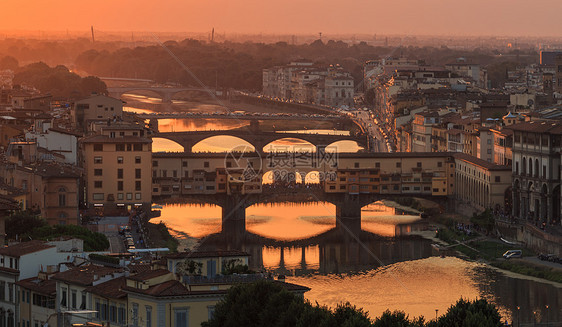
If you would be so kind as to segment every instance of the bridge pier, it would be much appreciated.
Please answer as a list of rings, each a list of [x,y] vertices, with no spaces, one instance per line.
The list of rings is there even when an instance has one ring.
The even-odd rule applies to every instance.
[[[346,199],[340,203],[336,204],[336,228],[340,229],[344,229],[350,231],[355,234],[361,232],[361,209],[363,206],[361,202],[357,199],[351,199],[346,197]]]
[[[228,233],[232,235],[243,235],[246,231],[246,226],[245,222],[246,216],[246,208],[245,201],[238,196],[234,195],[230,196],[226,196],[222,205],[222,231]]]

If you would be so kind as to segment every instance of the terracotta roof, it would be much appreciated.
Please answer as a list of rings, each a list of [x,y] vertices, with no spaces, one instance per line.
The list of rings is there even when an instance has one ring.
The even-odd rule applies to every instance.
[[[63,134],[71,135],[75,136],[80,137],[83,135],[80,133],[79,133],[64,129],[55,127],[51,127],[50,129],[49,127],[49,131],[52,131],[57,132]]]
[[[180,296],[186,296],[192,293],[180,282],[176,280],[170,280],[150,287],[147,289],[141,289],[129,287],[124,287],[125,291],[138,293],[157,297]]]
[[[39,165],[35,167],[36,169],[36,173],[41,176],[46,177],[61,177],[80,178],[80,173],[76,168],[72,166],[62,165],[63,164],[52,162],[54,163],[44,163]]]
[[[495,164],[479,158],[463,153],[458,152],[454,154],[455,159],[464,160],[462,161],[468,162],[474,165],[476,165],[491,171],[507,170],[511,171],[511,166],[499,165]]]
[[[94,264],[90,264],[85,266],[81,266],[67,271],[55,274],[52,278],[56,280],[64,281],[64,282],[86,286],[91,286],[93,282],[104,276],[110,275],[123,272],[123,268],[116,268],[96,265]]]
[[[126,285],[126,277],[122,277],[116,278],[103,283],[98,284],[94,286],[90,286],[86,288],[86,291],[106,298],[116,299],[125,298],[128,294],[122,290]]]
[[[34,292],[44,294],[42,295],[55,296],[56,294],[56,281],[49,279],[41,279],[37,277],[33,277],[18,281],[16,284],[21,287],[31,290]]]
[[[152,270],[151,268],[151,264],[139,264],[131,265],[133,264],[126,266],[128,267],[131,274],[136,274]],[[164,267],[166,264],[166,262],[164,262]]]
[[[135,281],[143,281],[162,276],[172,273],[168,270],[164,269],[158,269],[156,270],[150,270],[141,272],[135,275],[129,276],[128,278]]]
[[[193,251],[183,252],[171,254],[166,256],[166,258],[172,259],[195,258],[218,257],[246,256],[250,255],[246,252],[235,250],[219,250],[217,251]]]
[[[528,122],[524,122],[504,127],[504,129],[510,129],[515,131],[519,131],[539,133],[545,133],[558,135],[562,134],[562,121],[530,121]]]
[[[44,250],[49,248],[53,248],[55,246],[50,245],[43,241],[35,240],[30,241],[18,243],[4,248],[0,248],[0,255],[9,256],[18,258],[24,255]]]

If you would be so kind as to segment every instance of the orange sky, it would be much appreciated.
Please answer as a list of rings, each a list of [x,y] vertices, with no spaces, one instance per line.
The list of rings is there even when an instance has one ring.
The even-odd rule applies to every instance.
[[[507,35],[562,36],[562,19],[558,18],[562,10],[562,1],[558,0],[391,0],[195,0],[0,0],[0,30],[43,30],[47,31],[86,30],[92,25],[103,31],[123,31],[194,32],[209,31],[213,26],[218,31],[249,33],[301,34],[318,32],[344,34],[350,33],[375,34],[412,34]]]

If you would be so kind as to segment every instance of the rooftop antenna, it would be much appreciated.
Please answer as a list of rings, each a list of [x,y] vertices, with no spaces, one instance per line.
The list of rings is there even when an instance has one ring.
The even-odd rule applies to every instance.
[[[95,43],[94,30],[93,26],[92,24],[91,29],[92,42]]]
[[[211,36],[211,43],[214,43],[214,35],[215,31],[213,26]]]
[[[322,39],[322,32],[319,32],[319,38],[321,42]]]

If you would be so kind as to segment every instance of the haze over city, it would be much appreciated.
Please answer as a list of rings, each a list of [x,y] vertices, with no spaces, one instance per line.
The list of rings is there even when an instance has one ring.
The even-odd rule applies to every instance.
[[[86,30],[92,25],[101,30],[109,31],[199,32],[214,29],[231,33],[308,34],[312,33],[361,34],[452,35],[545,36],[561,36],[562,22],[558,16],[562,9],[562,2],[555,0],[484,0],[462,1],[438,0],[402,0],[398,1],[360,0],[343,1],[335,0],[297,0],[275,1],[241,0],[237,1],[225,0],[200,1],[170,0],[159,1],[147,0],[95,1],[39,0],[3,0],[0,6],[0,30],[47,31]]]
[[[284,0],[0,0],[0,327],[60,327],[75,326],[158,327],[293,326],[401,327],[549,327],[562,324],[562,0]]]

